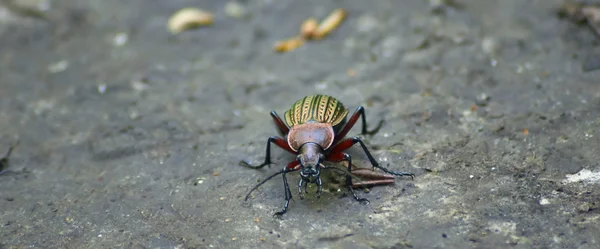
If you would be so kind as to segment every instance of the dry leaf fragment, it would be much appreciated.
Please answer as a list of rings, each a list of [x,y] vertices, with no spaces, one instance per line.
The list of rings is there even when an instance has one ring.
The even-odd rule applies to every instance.
[[[318,27],[313,36],[313,39],[321,39],[327,35],[341,24],[341,22],[345,19],[346,15],[346,10],[340,8],[333,11],[329,16],[324,19]]]
[[[274,47],[275,52],[288,52],[293,50],[303,45],[304,41],[301,37],[296,37],[282,41],[277,42]]]
[[[211,25],[213,22],[213,15],[209,12],[200,9],[194,8],[183,8],[171,16],[168,22],[168,29],[174,34],[179,33],[188,29],[196,28],[202,26]]]
[[[318,21],[314,18],[310,18],[306,20],[305,20],[302,25],[301,28],[301,36],[307,39],[312,39],[318,27]]]

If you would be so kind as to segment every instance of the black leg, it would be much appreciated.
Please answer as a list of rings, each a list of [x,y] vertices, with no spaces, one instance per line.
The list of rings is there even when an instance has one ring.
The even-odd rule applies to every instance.
[[[365,144],[358,137],[354,137],[352,138],[353,144],[358,143],[360,144],[363,150],[366,154],[370,162],[374,168],[378,168],[387,173],[392,175],[401,176],[410,176],[413,180],[415,175],[413,173],[392,171],[384,167],[380,166],[370,153]]]
[[[266,153],[265,160],[262,164],[258,165],[252,165],[247,162],[244,160],[240,161],[239,165],[255,169],[259,169],[265,166],[272,164],[271,159],[271,152],[270,148],[272,143],[283,149],[288,151],[292,153],[296,153],[289,146],[289,145],[286,140],[280,137],[272,136],[267,140]]]
[[[362,129],[361,133],[363,134],[372,135],[379,131],[384,122],[385,121],[381,120],[377,127],[371,131],[367,131],[367,125],[364,107],[360,106],[359,106],[350,118],[349,120],[343,128],[336,134],[336,138],[334,142],[336,142],[345,137],[350,130],[351,130],[358,120],[360,116],[362,120]]]
[[[348,176],[346,176],[346,182],[349,189],[355,200],[356,200],[362,203],[369,204],[370,202],[365,198],[359,198],[352,186],[352,177]],[[351,156],[345,153],[344,154],[344,160],[348,162],[348,172],[351,173],[351,167],[352,163],[351,160]]]
[[[298,191],[299,197],[301,200],[305,198],[304,197],[302,191],[302,186],[304,182],[305,181],[301,178],[298,183]]]
[[[282,211],[277,212],[273,215],[278,216],[284,215],[283,214],[287,211],[289,204],[289,203],[292,198],[291,192],[289,186],[286,176],[287,170],[284,170],[284,171],[282,174],[283,181],[284,185],[285,199],[285,203],[283,208]]]
[[[321,196],[323,187],[322,186],[322,181],[320,177],[318,180],[317,178],[317,185],[318,189],[317,190],[317,198],[320,198]]]
[[[363,106],[359,106],[356,111],[360,113],[362,121],[362,130],[361,134],[373,135],[374,134],[378,132],[382,126],[384,122],[383,118],[382,120],[381,120],[376,128],[370,131],[367,130],[367,125],[365,112]]]

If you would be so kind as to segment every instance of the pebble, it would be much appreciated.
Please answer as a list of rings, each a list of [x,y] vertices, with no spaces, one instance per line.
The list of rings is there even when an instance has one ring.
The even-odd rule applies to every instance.
[[[489,55],[493,55],[498,52],[498,51],[500,47],[496,39],[489,37],[485,37],[481,42],[481,47],[484,53],[488,54]]]
[[[585,203],[580,204],[577,208],[579,212],[586,212],[590,211],[591,207],[591,204],[587,202],[583,202]]]
[[[230,1],[228,2],[227,2],[224,8],[225,13],[229,16],[236,18],[241,18],[245,17],[246,13],[246,8],[243,4],[239,3],[236,1]]]

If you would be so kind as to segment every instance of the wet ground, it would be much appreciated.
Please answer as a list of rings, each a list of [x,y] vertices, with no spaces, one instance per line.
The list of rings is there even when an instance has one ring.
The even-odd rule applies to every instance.
[[[558,17],[561,1],[470,0],[432,8],[429,1],[280,1],[252,0],[239,2],[244,9],[233,14],[226,1],[23,1],[34,5],[16,6],[4,0],[0,8],[0,157],[19,141],[12,154],[2,163],[7,169],[0,176],[0,248],[464,248],[600,248],[600,133],[600,71],[584,71],[582,64],[600,54],[600,40],[590,28]],[[398,178],[394,185],[378,186],[358,194],[371,200],[370,206],[355,202],[345,188],[329,184],[320,200],[316,198],[314,185],[304,200],[298,198],[295,191],[288,213],[279,219],[272,214],[283,206],[283,190],[280,177],[265,184],[245,203],[243,198],[251,187],[286,164],[293,156],[273,148],[275,165],[258,171],[238,166],[240,159],[262,162],[267,138],[277,133],[268,114],[272,109],[281,114],[296,100],[313,93],[329,94],[341,100],[352,110],[363,104],[371,127],[382,119],[386,122],[377,135],[363,137],[375,158],[391,170],[414,172],[416,179]],[[348,19],[326,39],[309,43],[287,54],[273,53],[274,42],[296,35],[301,22],[311,16],[322,18],[340,6],[348,11]],[[214,25],[171,36],[166,27],[167,18],[177,9],[193,6],[215,13]],[[350,150],[357,166],[370,167],[359,146]],[[293,187],[299,176],[289,175]],[[360,133],[360,123],[350,134]]]

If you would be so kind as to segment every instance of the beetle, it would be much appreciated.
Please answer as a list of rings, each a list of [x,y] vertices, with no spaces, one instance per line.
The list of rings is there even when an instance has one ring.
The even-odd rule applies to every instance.
[[[362,118],[362,134],[372,135],[378,131],[383,123],[383,120],[373,131],[368,131],[365,114],[365,110],[363,106],[358,107],[347,122],[348,111],[342,103],[333,97],[326,95],[317,94],[304,97],[293,104],[285,113],[285,123],[274,110],[270,112],[271,116],[281,136],[270,136],[267,142],[265,159],[263,163],[258,165],[253,165],[244,160],[240,161],[240,165],[255,169],[259,169],[271,164],[271,143],[295,155],[296,159],[290,162],[281,170],[263,180],[250,190],[245,199],[247,201],[251,193],[267,181],[281,174],[283,179],[285,202],[282,210],[274,214],[280,216],[287,212],[292,196],[286,176],[287,173],[299,171],[300,179],[297,186],[299,197],[303,200],[302,186],[307,194],[308,183],[317,184],[317,197],[321,196],[322,190],[321,169],[336,169],[340,171],[345,171],[338,168],[325,166],[322,162],[339,162],[346,161],[348,165],[346,177],[346,184],[355,200],[368,205],[368,199],[358,197],[352,186],[352,157],[344,151],[358,143],[367,156],[374,169],[378,168],[388,174],[396,176],[409,176],[414,179],[414,174],[406,172],[396,172],[381,166],[373,157],[362,140],[358,137],[344,138],[359,119]]]

